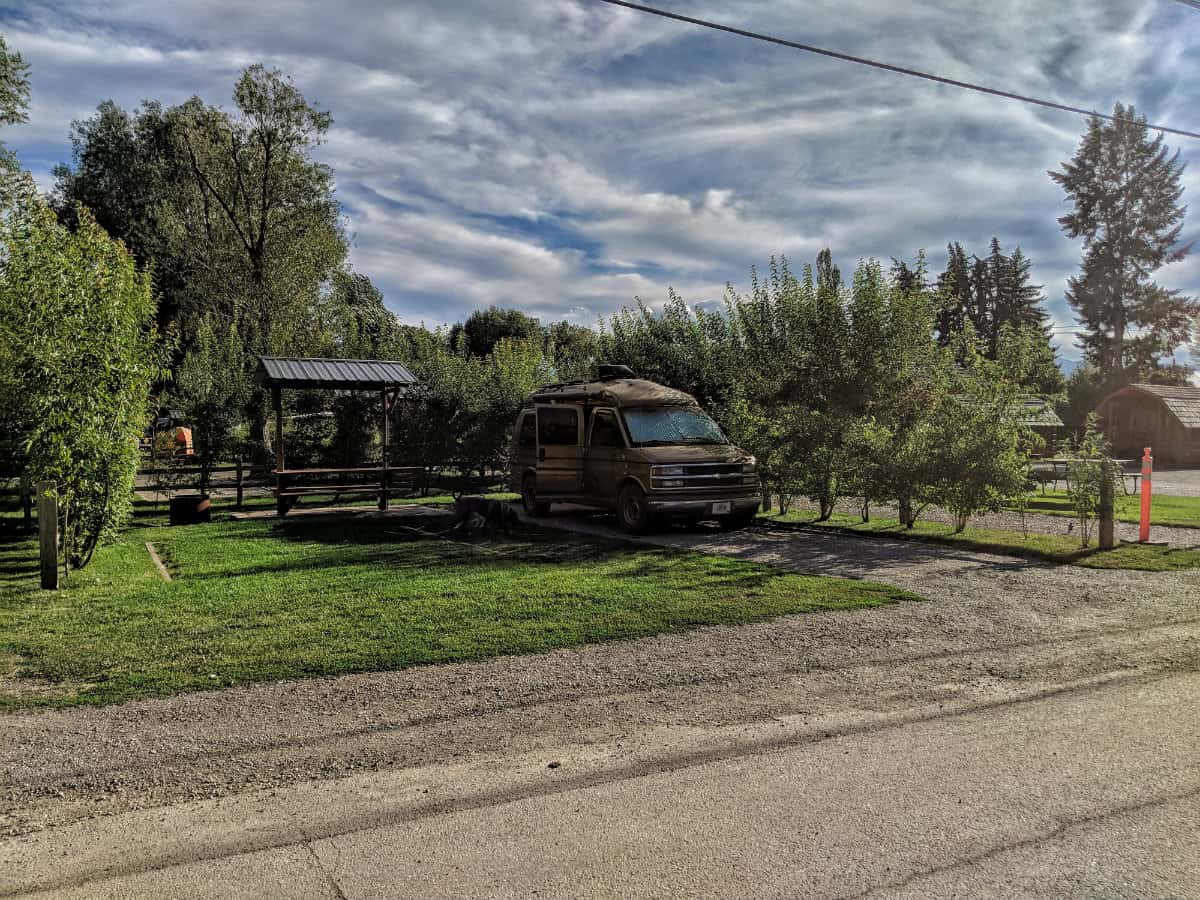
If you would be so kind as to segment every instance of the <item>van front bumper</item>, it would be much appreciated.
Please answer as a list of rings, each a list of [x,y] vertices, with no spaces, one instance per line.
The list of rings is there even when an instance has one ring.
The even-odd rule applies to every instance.
[[[647,495],[645,499],[646,506],[651,512],[695,516],[715,515],[712,510],[715,503],[730,503],[730,511],[724,515],[749,514],[758,510],[762,499],[757,493],[749,496],[720,497],[701,499],[685,499],[663,498]]]

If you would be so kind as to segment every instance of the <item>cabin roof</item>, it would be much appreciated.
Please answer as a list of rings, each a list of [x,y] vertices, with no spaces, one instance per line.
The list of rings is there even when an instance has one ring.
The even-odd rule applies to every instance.
[[[1120,389],[1105,399],[1104,403],[1123,395],[1134,393],[1153,397],[1162,403],[1171,414],[1186,428],[1200,429],[1200,387],[1188,385],[1167,385],[1136,383]]]

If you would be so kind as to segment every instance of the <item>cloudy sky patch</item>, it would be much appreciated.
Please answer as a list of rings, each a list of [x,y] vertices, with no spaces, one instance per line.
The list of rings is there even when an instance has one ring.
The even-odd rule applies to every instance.
[[[992,235],[1030,255],[1060,327],[1072,326],[1061,294],[1081,251],[1057,229],[1063,198],[1044,173],[1074,153],[1083,119],[665,21],[587,0],[356,2],[84,0],[70,3],[0,3],[2,30],[33,67],[32,120],[5,135],[44,186],[55,163],[69,160],[69,126],[109,97],[130,109],[147,97],[175,104],[194,94],[228,107],[234,81],[243,67],[259,60],[286,70],[309,99],[332,113],[336,124],[318,154],[333,167],[353,238],[352,263],[372,278],[404,320],[440,324],[491,302],[590,325],[637,296],[659,303],[671,284],[693,304],[719,298],[726,282],[745,284],[750,266],[784,253],[798,266],[828,245],[844,269],[861,257],[910,257],[923,247],[938,270],[950,240],[982,253]],[[716,3],[663,0],[671,10],[953,77],[1108,112],[1115,101],[1132,102],[1152,120],[1198,131],[1195,84],[1200,83],[1200,13],[1170,0],[906,4],[867,0]],[[1161,272],[1162,283],[1200,294],[1200,264],[1196,257]],[[1200,141],[1168,137],[1189,162],[1200,156]],[[1187,202],[1200,192],[1200,169],[1186,174]],[[1063,356],[1078,356],[1064,333]],[[1190,218],[1184,236],[1200,237]]]

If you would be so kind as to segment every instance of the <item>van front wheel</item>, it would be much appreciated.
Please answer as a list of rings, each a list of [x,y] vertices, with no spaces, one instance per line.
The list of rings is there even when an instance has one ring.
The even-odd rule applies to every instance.
[[[622,526],[627,530],[634,533],[644,533],[650,530],[652,523],[652,517],[646,502],[644,492],[637,485],[629,484],[620,492],[618,503],[618,512]]]
[[[522,483],[522,502],[526,514],[532,517],[543,517],[549,514],[550,508],[550,503],[537,500],[535,477],[527,476]]]

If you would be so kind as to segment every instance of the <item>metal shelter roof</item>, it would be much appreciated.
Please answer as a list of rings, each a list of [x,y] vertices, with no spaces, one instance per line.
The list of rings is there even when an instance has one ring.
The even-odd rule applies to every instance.
[[[284,388],[320,388],[340,390],[379,390],[416,384],[416,378],[405,366],[396,361],[384,360],[260,357],[259,377],[266,386]]]

